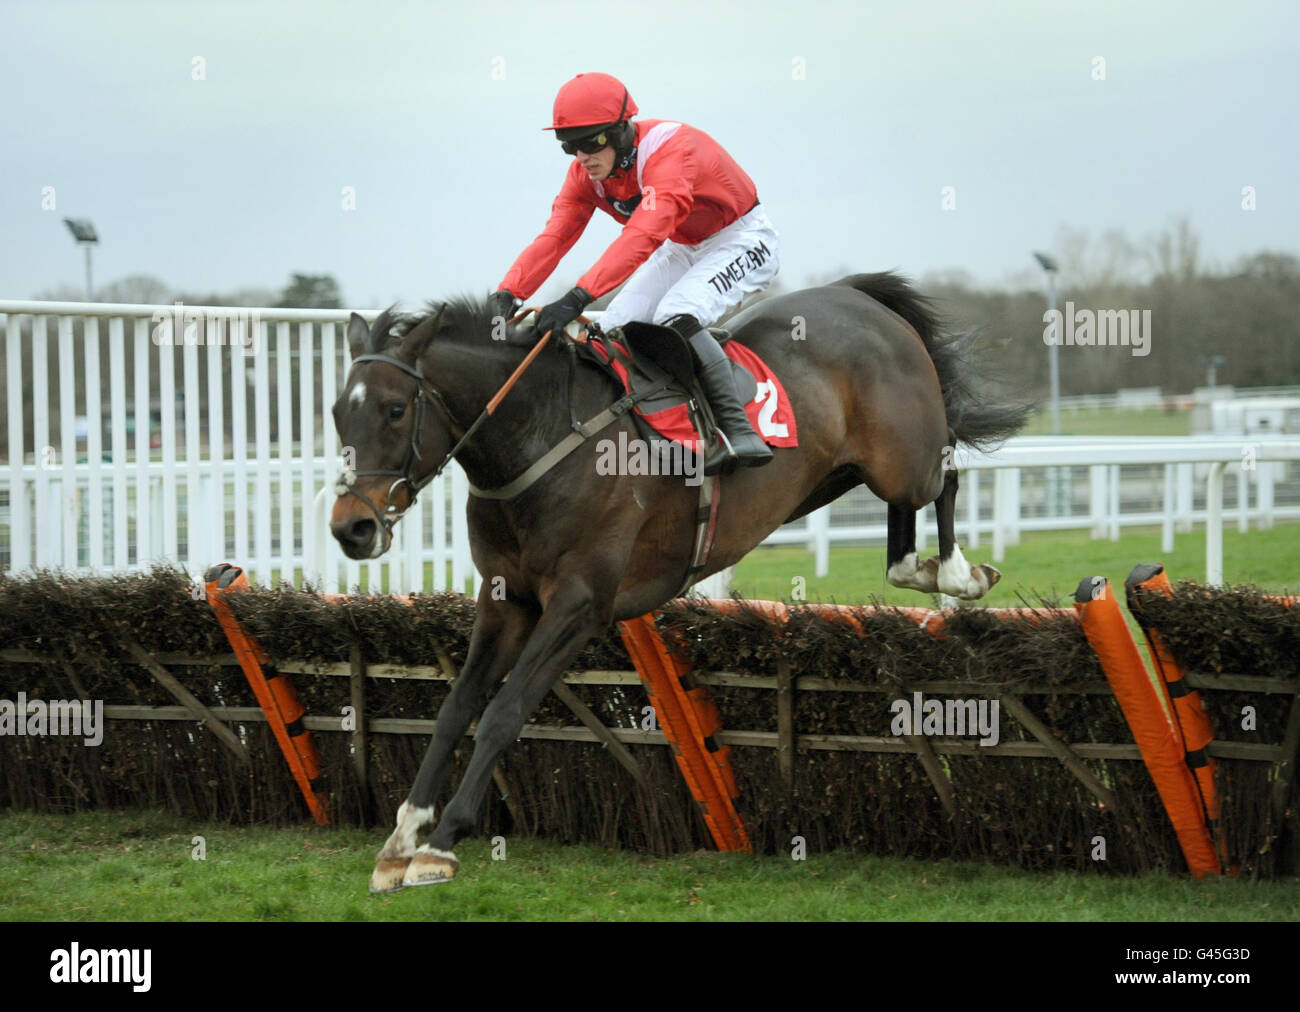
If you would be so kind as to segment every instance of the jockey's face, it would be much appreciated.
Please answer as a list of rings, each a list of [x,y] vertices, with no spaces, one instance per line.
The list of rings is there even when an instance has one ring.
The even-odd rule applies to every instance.
[[[579,151],[575,157],[593,180],[603,180],[609,176],[613,168],[615,153],[612,145],[608,145],[592,155]]]

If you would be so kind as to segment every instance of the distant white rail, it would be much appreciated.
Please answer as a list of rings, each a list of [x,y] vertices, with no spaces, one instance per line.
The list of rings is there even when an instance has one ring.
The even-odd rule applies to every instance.
[[[1237,480],[1237,517],[1239,530],[1246,531],[1252,517],[1260,527],[1271,527],[1275,518],[1300,518],[1300,505],[1275,506],[1276,462],[1300,461],[1300,438],[1198,437],[1051,437],[1015,437],[990,456],[961,447],[954,456],[966,509],[958,531],[970,547],[979,547],[983,534],[991,534],[993,562],[1003,561],[1007,545],[1018,543],[1023,530],[1089,529],[1095,537],[1119,538],[1121,526],[1161,526],[1163,552],[1173,551],[1175,529],[1190,530],[1197,521],[1205,524],[1206,582],[1222,583],[1223,477],[1231,471]],[[883,541],[886,524],[833,525],[837,503],[809,515],[803,530],[789,525],[768,538],[768,543],[806,543],[815,556],[817,576],[827,575],[830,543]],[[1058,508],[1038,517],[1022,517],[1021,479],[1024,472],[1044,472],[1049,497],[1069,481],[1067,468],[1088,467],[1089,512],[1082,514]],[[1120,512],[1121,466],[1146,465],[1164,469],[1162,505],[1158,511]],[[981,472],[992,472],[992,510],[987,520],[979,512]],[[1205,509],[1193,510],[1193,483],[1199,470],[1204,470]],[[918,520],[918,546],[923,549],[933,510],[929,509]],[[1248,506],[1250,485],[1256,486],[1255,507]]]

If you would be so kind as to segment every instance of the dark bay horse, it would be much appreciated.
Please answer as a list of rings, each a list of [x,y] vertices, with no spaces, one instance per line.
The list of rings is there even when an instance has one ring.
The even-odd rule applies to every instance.
[[[982,447],[1014,433],[1025,421],[1029,406],[985,403],[971,393],[970,378],[977,366],[969,336],[942,337],[926,300],[894,273],[853,275],[833,284],[769,299],[738,314],[728,323],[736,339],[759,354],[780,378],[797,418],[799,447],[777,450],[771,463],[723,477],[714,546],[704,576],[736,563],[774,530],[863,484],[888,504],[887,580],[896,586],[972,599],[983,596],[1000,576],[991,566],[967,564],[953,536],[957,474],[951,457],[957,441]],[[370,880],[375,892],[450,880],[459,866],[451,848],[475,823],[498,758],[576,655],[610,623],[650,612],[677,592],[692,556],[699,489],[673,476],[599,473],[596,463],[600,439],[588,440],[514,500],[471,497],[467,508],[472,557],[483,579],[466,662],[438,713],[431,745]],[[340,486],[330,529],[350,558],[375,558],[389,548],[392,525],[539,337],[530,326],[505,327],[476,300],[459,298],[421,316],[382,315],[371,327],[354,313],[347,334],[355,362],[333,411],[342,446],[353,448],[356,468]],[[517,477],[570,432],[568,357],[558,341],[543,350],[507,398],[455,454],[474,487],[493,491]],[[592,368],[578,368],[571,387],[575,414],[585,420],[619,397],[610,379]],[[434,804],[447,777],[453,748],[481,712],[473,755],[458,791],[435,820]],[[940,555],[918,563],[915,542],[916,511],[935,502]],[[599,437],[638,439],[633,420],[624,414]]]

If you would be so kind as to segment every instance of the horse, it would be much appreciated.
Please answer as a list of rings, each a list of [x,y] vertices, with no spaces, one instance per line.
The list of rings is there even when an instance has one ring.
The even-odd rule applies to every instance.
[[[475,824],[497,760],[580,650],[611,623],[649,613],[676,594],[693,555],[698,488],[662,475],[599,473],[596,440],[587,440],[518,495],[500,498],[474,492],[505,487],[570,434],[575,418],[585,418],[621,396],[610,377],[593,367],[570,368],[562,340],[543,350],[491,415],[482,410],[538,342],[535,328],[490,316],[485,301],[463,295],[409,316],[386,309],[371,326],[353,313],[346,333],[354,360],[333,412],[342,446],[353,449],[355,469],[337,485],[330,530],[350,559],[378,558],[390,547],[393,526],[452,453],[471,481],[468,522],[472,558],[483,579],[465,663],[437,714],[432,740],[370,879],[372,893],[450,881],[460,866],[452,848]],[[701,578],[735,564],[774,530],[863,484],[888,505],[887,578],[892,585],[971,600],[983,596],[1000,578],[996,568],[966,562],[954,534],[957,442],[985,449],[1021,428],[1032,405],[992,402],[974,392],[971,377],[981,371],[973,334],[942,335],[930,302],[895,272],[863,274],[758,302],[728,320],[733,337],[758,354],[779,378],[797,419],[798,447],[777,449],[766,466],[739,470],[721,479],[714,542]],[[458,790],[436,819],[434,805],[447,778],[453,749],[480,712],[473,753]],[[917,562],[916,512],[932,502],[936,508],[940,554]],[[603,436],[638,439],[630,412],[606,426]]]

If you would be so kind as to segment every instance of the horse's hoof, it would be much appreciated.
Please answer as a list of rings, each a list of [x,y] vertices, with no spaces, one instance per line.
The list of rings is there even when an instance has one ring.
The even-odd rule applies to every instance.
[[[970,566],[970,575],[965,587],[952,596],[968,601],[982,599],[997,582],[1001,576],[1000,572],[994,567],[984,564]]]
[[[374,894],[393,892],[401,889],[404,885],[404,877],[411,862],[410,858],[393,859],[379,858],[376,863],[370,882],[370,892]]]
[[[887,570],[887,579],[889,583],[903,589],[910,589],[925,593],[933,593],[938,589],[937,578],[940,562],[937,556],[929,557],[918,564],[916,553],[910,553]]]
[[[459,867],[459,861],[452,852],[438,850],[425,845],[419,848],[407,867],[402,884],[407,887],[443,883],[451,881],[455,876]]]

